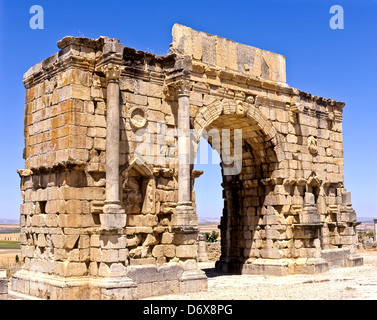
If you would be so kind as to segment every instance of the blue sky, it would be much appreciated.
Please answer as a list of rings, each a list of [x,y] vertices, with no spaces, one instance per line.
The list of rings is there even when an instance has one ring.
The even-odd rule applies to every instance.
[[[344,159],[345,169],[345,186],[352,194],[353,206],[359,216],[377,217],[377,176],[375,167],[377,156],[375,136],[377,132],[375,96],[377,81],[377,1],[354,0],[350,1],[328,0],[242,1],[136,1],[36,0],[0,0],[0,147],[1,153],[0,218],[18,218],[20,201],[19,180],[16,170],[24,167],[22,156],[23,136],[24,88],[22,82],[23,75],[30,67],[58,51],[56,42],[67,35],[97,38],[101,35],[119,38],[126,46],[159,54],[167,54],[171,40],[171,29],[174,23],[184,24],[194,29],[217,35],[284,55],[287,63],[287,83],[291,86],[313,94],[346,102],[343,117]],[[206,165],[204,175],[196,181],[198,213],[202,216],[220,216],[222,208],[219,167]],[[28,24],[32,16],[29,12],[31,5],[42,5],[44,12],[44,30],[32,30]],[[344,8],[344,30],[334,30],[330,28],[330,7],[337,4]]]

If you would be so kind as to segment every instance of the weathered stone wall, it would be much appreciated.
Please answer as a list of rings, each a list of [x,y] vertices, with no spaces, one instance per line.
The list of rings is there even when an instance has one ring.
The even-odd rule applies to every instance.
[[[221,253],[221,246],[220,242],[216,241],[218,242],[208,243],[207,242],[208,250],[208,260],[211,261],[217,261],[220,259]]]
[[[95,54],[94,42],[87,41],[81,45],[71,44],[58,53],[30,69],[23,77],[26,89],[25,122],[25,170],[20,170],[23,203],[21,207],[21,246],[24,269],[63,276],[84,276],[91,273],[90,246],[94,241],[88,229],[98,226],[99,221],[97,216],[93,214],[97,202],[104,199],[104,191],[105,173],[99,169],[104,166],[103,154],[104,150],[103,142],[106,135],[106,127],[104,102],[98,99],[100,95],[97,80],[93,76],[93,69]]]
[[[176,142],[174,134],[167,143],[162,131],[175,127],[176,107],[174,112],[173,101],[164,99],[164,84],[165,78],[164,67],[167,62],[165,58],[142,52],[126,49],[124,53],[124,58],[127,62],[128,66],[120,84],[122,107],[121,154],[121,165],[125,169],[122,173],[122,203],[127,211],[127,245],[129,252],[130,265],[151,264],[178,261],[176,254],[181,258],[186,258],[174,246],[174,235],[171,229],[171,216],[174,211],[177,201],[177,178],[174,174],[175,158],[175,153],[158,165],[156,157],[156,151],[165,155],[165,149]],[[147,165],[139,167],[135,160],[135,149],[137,156],[145,158]],[[149,140],[147,144],[136,136],[142,134],[147,131]],[[163,144],[157,145],[157,134],[162,137]]]
[[[180,54],[185,54],[191,56],[195,61],[202,62],[204,66],[214,66],[226,70],[247,73],[252,77],[260,77],[267,80],[284,83],[286,82],[286,76],[285,57],[275,53],[235,42],[229,39],[197,31],[185,26],[175,24],[173,28],[173,40],[172,47],[177,50]]]

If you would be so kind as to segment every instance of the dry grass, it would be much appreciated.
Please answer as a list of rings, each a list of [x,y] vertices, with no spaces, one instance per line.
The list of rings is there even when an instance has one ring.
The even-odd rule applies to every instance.
[[[1,249],[0,252],[0,269],[6,270],[7,278],[10,278],[21,266],[21,261],[20,263],[21,257],[21,250],[19,249]],[[16,262],[16,256],[18,256],[19,262]]]

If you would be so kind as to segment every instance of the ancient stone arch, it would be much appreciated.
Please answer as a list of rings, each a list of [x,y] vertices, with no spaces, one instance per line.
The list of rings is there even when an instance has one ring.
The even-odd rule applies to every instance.
[[[220,116],[225,115],[229,118],[232,116],[236,116],[239,118],[247,118],[255,123],[256,128],[251,129],[262,132],[265,137],[262,143],[270,142],[276,154],[277,160],[280,164],[285,161],[286,150],[283,149],[286,144],[283,143],[284,137],[279,136],[276,130],[271,123],[253,103],[255,101],[255,97],[250,96],[245,101],[224,99],[216,101],[207,106],[202,107],[195,116],[193,123],[194,134],[198,141],[204,130],[213,122],[217,120]]]
[[[197,138],[210,128],[220,129],[225,127],[234,129],[242,128],[242,165],[239,174],[235,175],[225,173],[223,167],[224,209],[221,223],[222,235],[222,256],[216,267],[222,271],[231,271],[242,272],[242,267],[245,263],[259,256],[252,247],[253,240],[261,225],[256,219],[252,220],[258,211],[263,215],[267,207],[262,206],[268,191],[266,185],[275,179],[274,174],[279,168],[284,167],[285,154],[282,150],[281,138],[269,120],[250,102],[254,102],[256,98],[252,97],[245,101],[224,99],[218,100],[202,108],[196,115],[194,121],[194,132],[198,134]],[[219,149],[220,157],[224,157]],[[231,153],[236,152],[231,149]]]
[[[322,272],[333,265],[350,266],[361,264],[363,259],[355,255],[357,217],[351,205],[350,194],[344,187],[342,141],[342,115],[344,103],[312,95],[288,86],[285,75],[285,60],[283,56],[175,24],[170,52],[164,57],[126,47],[116,39],[105,37],[95,39],[66,37],[58,42],[59,52],[29,69],[24,75],[25,95],[25,168],[18,171],[21,178],[21,233],[22,269],[12,277],[10,295],[17,298],[65,299],[135,299],[164,294],[207,290],[207,277],[197,264],[198,240],[198,223],[193,186],[202,173],[193,169],[193,161],[199,140],[203,137],[220,151],[222,160],[224,207],[221,223],[222,255],[216,266],[219,271],[252,274],[285,274]]]

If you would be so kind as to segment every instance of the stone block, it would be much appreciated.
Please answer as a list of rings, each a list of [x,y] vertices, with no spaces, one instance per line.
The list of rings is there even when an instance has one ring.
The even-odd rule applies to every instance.
[[[106,139],[102,138],[96,138],[98,137],[94,138],[94,146],[93,144],[94,149],[99,150],[106,150]]]
[[[162,234],[161,243],[164,244],[170,244],[172,243],[174,238],[174,235],[175,234],[166,232]]]
[[[156,264],[156,259],[154,258],[144,258],[132,259],[131,257],[130,262],[130,266],[146,265],[155,264]]]
[[[91,247],[90,250],[89,255],[90,253],[90,260],[93,261],[97,262],[101,262],[101,250],[99,248],[95,248]]]
[[[100,235],[99,235],[94,234],[90,236],[90,246],[93,247],[99,247],[100,245]]]
[[[184,234],[180,233],[174,233],[173,242],[173,244],[180,245],[192,245],[196,243],[197,239],[197,234],[195,233]]]
[[[145,283],[138,283],[137,288],[137,295],[138,299],[143,299],[151,296],[152,290],[152,286],[153,282],[149,282]]]
[[[260,254],[261,258],[268,259],[279,259],[284,257],[283,252],[276,247],[273,247],[269,248],[263,248],[260,250]]]
[[[175,245],[165,245],[164,248],[164,255],[168,258],[174,258],[176,254],[176,250],[174,249],[176,249]]]
[[[198,249],[198,245],[194,245],[194,244],[192,245],[180,245],[176,246],[176,257],[181,258],[196,258]]]
[[[158,267],[154,265],[155,266],[135,265],[131,265],[131,266],[127,268],[127,275],[136,283],[140,284],[145,283],[149,283],[154,282],[159,280]]]
[[[119,255],[119,250],[117,249],[101,249],[101,261],[108,263],[120,262]]]
[[[66,267],[66,276],[71,277],[85,276],[86,275],[88,270],[87,269],[86,264],[83,262],[69,262]]]
[[[98,114],[94,115],[94,122],[91,124],[95,127],[104,128],[106,128],[106,117],[103,115],[96,115]]]
[[[69,249],[69,250],[73,249],[79,239],[79,235],[77,234],[72,234],[70,235],[64,235],[62,236],[63,246],[64,249]],[[61,241],[60,239],[59,241]]]
[[[127,96],[129,97],[124,100],[124,101],[128,101],[133,104],[140,105],[142,105],[147,106],[148,102],[147,96],[143,96],[143,95],[129,93]],[[123,91],[122,93],[122,100],[123,98]]]
[[[164,245],[157,245],[153,247],[152,252],[152,256],[156,258],[160,257],[164,255]]]
[[[148,214],[146,215],[140,216],[139,220],[139,224],[140,226],[151,227],[157,226],[157,220],[158,220],[156,215]]]
[[[101,235],[99,238],[99,244],[101,248],[114,249],[121,249],[126,248],[127,244],[127,239],[126,235]]]
[[[150,234],[148,234],[144,242],[143,241],[143,246],[157,245],[158,243],[158,241],[154,235]]]
[[[101,262],[99,267],[98,270],[98,275],[102,277],[119,277],[126,276],[127,274],[127,268],[124,264],[120,262],[116,263],[109,263]]]

